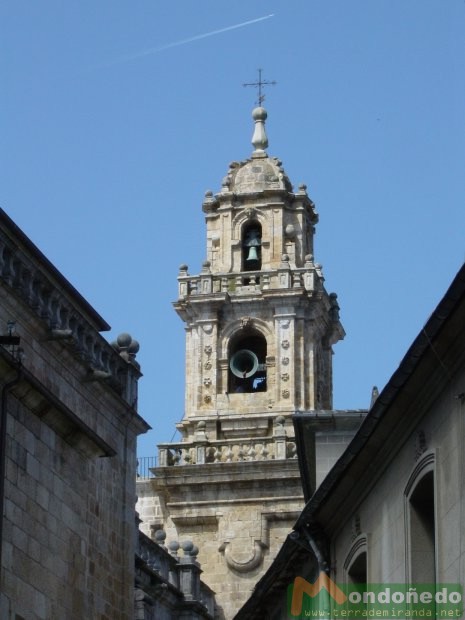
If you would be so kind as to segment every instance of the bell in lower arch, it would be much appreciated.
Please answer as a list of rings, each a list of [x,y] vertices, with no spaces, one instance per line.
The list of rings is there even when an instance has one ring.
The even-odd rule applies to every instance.
[[[256,246],[250,246],[249,249],[248,255],[246,259],[247,263],[249,261],[258,261],[258,255]]]

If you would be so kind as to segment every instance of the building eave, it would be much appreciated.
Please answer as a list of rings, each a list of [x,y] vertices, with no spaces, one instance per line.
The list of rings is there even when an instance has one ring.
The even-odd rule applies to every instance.
[[[79,309],[88,319],[97,331],[109,331],[111,327],[92,306],[77,290],[40,250],[8,215],[4,210],[0,208],[0,225],[5,232],[13,239],[18,246],[22,246],[44,270],[48,274],[50,278],[56,281],[60,288],[66,292]]]
[[[363,458],[363,452],[374,438],[379,425],[384,421],[391,411],[396,415],[396,421],[403,425],[411,424],[411,420],[398,414],[394,406],[402,391],[411,380],[415,371],[428,353],[434,354],[433,343],[438,340],[445,325],[451,318],[460,303],[465,304],[465,264],[459,271],[445,294],[423,328],[415,339],[389,381],[381,392],[350,444],[306,505],[295,525],[297,530],[310,521],[318,519],[318,513],[329,497],[339,491],[344,492],[344,484],[354,478],[351,469],[359,458]],[[374,445],[375,450],[379,449]]]
[[[235,620],[253,620],[262,618],[266,603],[279,595],[282,598],[287,586],[292,583],[296,571],[299,567],[297,555],[297,541],[304,538],[310,526],[327,528],[326,518],[338,501],[341,507],[349,489],[353,483],[355,465],[365,465],[365,454],[372,448],[377,449],[376,433],[383,421],[393,412],[400,424],[412,426],[413,421],[400,418],[395,410],[395,404],[421,364],[428,355],[436,355],[433,345],[438,342],[447,323],[453,319],[460,322],[459,305],[465,306],[465,265],[463,265],[455,277],[446,293],[406,353],[399,366],[376,400],[352,441],[305,506],[294,527],[294,533],[289,535],[269,569],[255,586],[252,596],[236,615]],[[304,442],[300,436],[305,423],[315,423],[315,412],[296,414],[294,417],[297,440],[300,444],[299,461],[304,457],[302,453]]]

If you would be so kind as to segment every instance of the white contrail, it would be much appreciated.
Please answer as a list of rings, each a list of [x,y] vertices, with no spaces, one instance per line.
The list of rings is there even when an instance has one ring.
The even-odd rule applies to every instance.
[[[168,49],[186,44],[209,37],[256,23],[272,18],[275,14],[271,14],[265,16],[216,30],[177,41],[158,47],[150,48],[144,51],[123,57],[111,64],[115,64],[120,62],[124,62],[143,57],[148,55],[157,53]]]

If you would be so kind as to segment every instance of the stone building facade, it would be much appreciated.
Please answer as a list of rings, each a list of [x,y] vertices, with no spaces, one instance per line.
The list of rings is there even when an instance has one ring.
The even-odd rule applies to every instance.
[[[399,584],[411,593],[462,592],[465,572],[464,530],[465,490],[465,420],[465,267],[463,265],[435,310],[412,344],[395,372],[376,400],[355,437],[314,494],[308,495],[305,507],[271,567],[257,584],[253,594],[237,615],[235,620],[277,620],[312,616],[308,608],[290,615],[288,604],[288,590],[298,577],[313,585],[322,574],[343,586],[357,583],[362,588],[373,590],[368,584],[381,584],[384,589],[399,590]],[[370,606],[370,617],[464,617],[463,601],[454,595],[453,601],[459,604],[446,609],[442,597],[421,609],[413,610],[406,596],[403,613],[391,615],[391,608]],[[305,447],[314,443],[313,419],[305,413],[295,416],[296,433],[301,447],[299,454],[304,480],[313,466]],[[327,593],[325,599],[330,618],[333,600]],[[312,601],[307,590],[305,602]]]
[[[1,511],[1,574],[0,617],[4,620],[98,619],[103,620],[128,620],[133,618],[136,538],[134,525],[136,437],[150,428],[137,412],[137,383],[141,373],[135,358],[139,345],[126,333],[112,347],[101,335],[109,326],[19,229],[4,212],[0,210],[0,295]]]
[[[181,442],[160,445],[158,465],[153,471],[155,477],[137,482],[138,508],[142,521],[141,528],[149,537],[162,528],[169,539],[190,538],[198,545],[204,580],[216,594],[216,619],[231,619],[272,561],[304,505],[292,419],[295,411],[332,411],[332,346],[344,336],[336,294],[326,292],[321,265],[315,262],[313,240],[318,216],[304,184],[295,192],[280,160],[267,156],[266,111],[260,107],[254,110],[253,152],[249,160],[232,163],[218,193],[207,192],[203,204],[206,223],[206,257],[199,275],[189,275],[187,265],[181,265],[178,280],[178,300],[173,304],[186,328],[186,386],[184,419],[177,425],[182,437]],[[320,467],[318,476],[321,480],[356,431],[363,413],[332,412],[332,422],[321,425],[315,455]],[[314,488],[318,481],[315,470],[312,482]]]

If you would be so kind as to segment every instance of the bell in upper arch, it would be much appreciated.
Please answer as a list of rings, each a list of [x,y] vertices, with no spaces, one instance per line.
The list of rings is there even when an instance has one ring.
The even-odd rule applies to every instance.
[[[242,254],[242,269],[245,271],[255,271],[261,269],[261,226],[257,223],[253,223],[243,231]]]
[[[261,244],[260,234],[259,231],[254,228],[248,231],[245,238],[244,243],[245,247],[260,246]]]
[[[248,255],[246,259],[246,262],[254,261],[258,261],[259,260],[258,257],[257,248],[256,246],[252,246],[250,247],[249,248]]]

